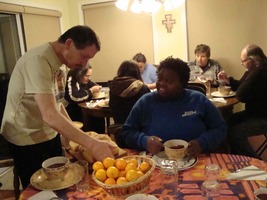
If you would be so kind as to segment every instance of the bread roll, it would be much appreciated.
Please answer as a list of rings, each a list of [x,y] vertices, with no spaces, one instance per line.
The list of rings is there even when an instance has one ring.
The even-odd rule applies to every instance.
[[[81,145],[78,144],[72,141],[70,141],[69,144],[71,148],[71,150],[76,152],[79,151],[83,155],[84,159],[90,163],[93,163],[95,160],[90,150],[89,150]],[[119,150],[120,150],[116,143],[113,141],[112,140],[108,135],[104,134],[99,134],[95,132],[91,131],[90,132],[86,132],[85,134],[92,137],[96,138],[97,140],[101,140],[106,141],[111,144],[111,145],[115,147],[115,148],[112,149],[112,154],[115,156],[119,154]]]

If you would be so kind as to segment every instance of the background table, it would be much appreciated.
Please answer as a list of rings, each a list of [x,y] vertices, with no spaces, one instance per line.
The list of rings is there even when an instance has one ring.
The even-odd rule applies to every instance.
[[[82,115],[85,131],[88,121],[88,115],[96,117],[102,118],[102,117],[106,119],[106,123],[107,127],[110,126],[110,119],[112,116],[111,109],[108,107],[102,107],[96,106],[92,108],[89,108],[86,104],[86,102],[84,102],[77,104],[81,107],[83,117]]]
[[[190,200],[200,200],[204,199],[201,195],[201,185],[205,179],[204,173],[204,169],[207,164],[214,163],[218,164],[222,168],[221,175],[221,199],[234,200],[245,200],[254,199],[253,193],[255,189],[259,188],[260,186],[264,184],[264,181],[226,180],[226,175],[231,172],[228,171],[234,168],[233,163],[237,164],[242,161],[246,161],[253,165],[254,165],[266,171],[267,171],[267,163],[263,161],[253,158],[242,156],[226,154],[203,154],[198,157],[198,161],[196,165],[189,169],[183,171],[179,171],[178,180],[179,199]],[[90,189],[85,192],[77,192],[74,186],[61,190],[55,192],[57,195],[65,200],[80,199],[93,199],[98,200],[115,199],[119,200],[121,198],[113,198],[108,195],[105,190],[101,188],[94,182],[90,175],[89,179],[90,185]],[[162,200],[172,199],[172,194],[167,190],[162,191],[160,183],[160,171],[157,167],[152,175],[150,183],[149,188],[145,193],[151,194]],[[24,200],[41,191],[36,189],[30,186],[22,192],[20,199]],[[136,152],[131,150],[127,150],[128,154],[136,154]]]

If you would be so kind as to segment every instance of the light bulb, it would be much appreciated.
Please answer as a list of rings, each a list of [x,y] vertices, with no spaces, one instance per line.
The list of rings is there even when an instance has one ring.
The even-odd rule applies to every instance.
[[[128,9],[128,5],[130,0],[119,0],[115,3],[116,7],[117,7],[122,10],[126,11]]]
[[[132,5],[130,9],[131,11],[138,14],[139,12],[140,14],[142,10],[141,6],[141,2],[139,0],[135,0]]]
[[[172,4],[174,8],[177,8],[185,2],[185,0],[171,0]]]
[[[169,0],[165,0],[164,5],[165,11],[169,11],[173,9],[172,2]]]

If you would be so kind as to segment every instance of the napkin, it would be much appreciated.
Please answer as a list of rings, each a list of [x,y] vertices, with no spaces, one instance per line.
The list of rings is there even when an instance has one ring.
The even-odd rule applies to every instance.
[[[94,100],[96,101],[91,100],[90,102],[86,102],[87,107],[89,108],[93,108],[97,106],[100,100]]]
[[[267,177],[267,172],[263,170],[261,170],[255,166],[253,165],[243,168],[240,172],[235,173],[231,173],[227,175],[227,179],[240,180],[265,180]]]
[[[42,191],[34,195],[27,199],[30,200],[49,200],[54,197],[57,197],[55,193],[53,191],[47,190],[43,190],[45,191]]]
[[[222,103],[226,103],[227,101],[223,98],[217,97],[219,98],[215,97],[217,98],[210,98],[210,101],[214,102],[213,101]]]

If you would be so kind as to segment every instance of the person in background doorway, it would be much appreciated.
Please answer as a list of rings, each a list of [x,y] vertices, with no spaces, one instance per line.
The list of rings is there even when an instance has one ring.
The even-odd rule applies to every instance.
[[[80,70],[69,70],[66,83],[65,90],[65,99],[68,104],[66,107],[67,112],[73,121],[80,121],[85,123],[83,130],[86,131],[94,131],[98,133],[105,133],[105,119],[91,116],[87,116],[87,120],[83,120],[82,115],[81,107],[78,106],[78,103],[89,101],[92,99],[94,93],[100,92],[102,87],[91,81],[92,71],[92,67],[88,64],[86,67]]]
[[[190,68],[190,81],[203,82],[207,81],[205,80],[210,80],[211,82],[211,86],[214,87],[218,87],[219,85],[218,79],[217,76],[219,72],[223,71],[223,69],[220,65],[216,60],[210,59],[210,55],[211,55],[209,46],[204,44],[200,44],[198,45],[197,45],[194,52],[195,54],[195,60],[193,61],[188,62],[188,64]]]
[[[231,86],[232,90],[236,91],[236,96],[239,101],[245,104],[245,110],[238,112],[234,113],[230,120],[229,129],[229,133],[231,149],[232,153],[254,157],[259,157],[249,143],[248,140],[249,137],[259,135],[266,133],[267,129],[267,95],[266,91],[267,85],[267,60],[266,56],[261,48],[254,44],[244,46],[241,52],[241,65],[245,68],[245,72],[239,81],[229,76],[224,72],[218,73],[218,78],[222,80]]]
[[[95,32],[89,26],[74,26],[61,35],[57,41],[50,42],[34,48],[26,52],[17,62],[10,79],[5,109],[1,127],[1,133],[8,142],[10,153],[14,160],[14,163],[24,189],[29,185],[31,176],[35,172],[41,168],[42,162],[48,158],[61,155],[63,154],[60,135],[81,145],[90,150],[95,159],[102,160],[107,157],[114,157],[112,151],[115,147],[107,142],[98,140],[83,133],[84,132],[74,126],[66,111],[62,102],[62,97],[58,93],[58,78],[63,77],[59,69],[63,65],[67,66],[71,69],[81,69],[85,67],[90,59],[93,58],[100,49],[100,42]]]
[[[155,66],[151,64],[148,64],[145,55],[141,53],[137,53],[133,58],[133,60],[137,62],[138,65],[140,70],[141,76],[144,82],[149,88],[151,90],[155,89],[156,88],[157,74],[156,72],[157,70]]]

